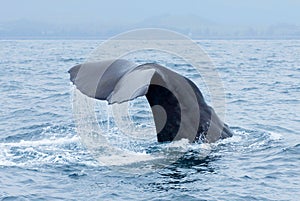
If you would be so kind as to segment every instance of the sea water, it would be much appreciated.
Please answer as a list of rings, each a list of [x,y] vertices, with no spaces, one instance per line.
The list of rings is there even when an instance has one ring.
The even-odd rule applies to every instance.
[[[72,104],[74,88],[70,85],[68,69],[77,64],[85,62],[91,52],[97,48],[101,41],[91,40],[12,40],[8,41],[0,41],[0,146],[0,199],[5,200],[299,200],[300,194],[300,59],[300,40],[207,40],[196,41],[210,57],[222,81],[225,97],[225,120],[234,132],[233,137],[210,144],[194,144],[182,143],[178,146],[185,151],[180,159],[167,165],[160,165],[158,160],[156,166],[145,172],[129,172],[104,164],[93,156],[77,134],[73,114]],[[148,155],[162,149],[155,139],[139,143],[132,140],[131,144],[120,148],[129,149],[138,155],[140,150],[145,150]],[[176,68],[192,79],[194,75],[188,71],[189,64],[181,63],[165,54],[159,57],[149,57],[170,68]],[[149,109],[142,100],[135,105],[138,111],[145,114],[145,118],[136,118],[135,122],[149,121]],[[141,63],[146,62],[135,55],[131,60]],[[209,103],[209,97],[205,88],[201,90]],[[137,163],[134,168],[143,169],[143,163]],[[204,150],[208,150],[203,157],[199,157]]]

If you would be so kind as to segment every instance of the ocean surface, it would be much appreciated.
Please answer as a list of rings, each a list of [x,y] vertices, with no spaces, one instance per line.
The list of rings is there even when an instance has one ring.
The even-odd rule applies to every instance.
[[[134,163],[130,166],[120,163],[115,166],[94,157],[78,135],[73,113],[74,87],[70,84],[68,70],[74,65],[85,62],[91,53],[100,45],[102,41],[90,40],[13,40],[0,42],[0,200],[7,200],[299,200],[300,196],[300,40],[228,40],[196,41],[210,57],[222,81],[225,95],[225,121],[235,133],[233,137],[210,144],[191,144],[180,142],[165,155],[180,153],[181,157],[174,162],[160,166],[159,161],[153,161],[151,167],[147,167],[147,171],[137,171],[144,169],[146,162]],[[128,139],[130,135],[125,139],[114,137],[109,138],[111,144],[115,144],[122,149],[136,153],[133,158],[137,157],[141,152],[146,150],[148,156],[165,148],[152,138],[141,142],[141,138]],[[141,60],[137,54],[130,59],[139,63],[155,61],[170,68],[176,68],[192,79],[195,75],[189,71],[190,65],[165,54],[151,56],[149,60]],[[137,99],[131,113],[136,123],[142,125],[149,121],[149,128],[153,127],[148,108],[143,100]],[[140,135],[148,134],[146,124],[144,132],[142,127]],[[120,161],[116,156],[107,157],[112,161]],[[200,88],[209,102],[207,90]],[[109,132],[116,133],[110,124]],[[144,59],[148,52],[140,52]],[[138,110],[142,115],[136,114]],[[101,112],[96,115],[101,117]]]

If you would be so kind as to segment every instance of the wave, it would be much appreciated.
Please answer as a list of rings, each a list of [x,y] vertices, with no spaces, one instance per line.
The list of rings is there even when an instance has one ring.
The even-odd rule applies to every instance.
[[[36,140],[31,139],[6,142],[0,142],[0,166],[4,167],[11,166],[26,168],[34,168],[52,165],[56,166],[65,165],[82,165],[90,167],[104,167],[117,168],[118,170],[133,173],[140,172],[144,173],[159,168],[169,168],[175,166],[189,168],[197,167],[203,163],[208,163],[217,159],[223,157],[237,153],[258,153],[276,146],[276,143],[280,143],[284,137],[279,133],[258,131],[246,129],[239,127],[232,127],[235,136],[211,144],[201,143],[190,143],[186,140],[175,141],[171,143],[143,142],[136,139],[132,139],[128,141],[124,141],[119,138],[110,138],[111,142],[104,146],[99,145],[98,149],[88,150],[81,143],[81,139],[79,136],[69,133],[63,136],[51,136],[44,133],[44,138]],[[46,126],[46,132],[51,132],[57,128]],[[116,136],[121,133],[115,133]]]

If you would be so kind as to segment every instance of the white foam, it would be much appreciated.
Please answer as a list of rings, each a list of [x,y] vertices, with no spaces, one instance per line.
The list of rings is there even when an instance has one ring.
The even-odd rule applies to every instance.
[[[0,147],[34,147],[38,146],[55,145],[59,145],[72,143],[77,142],[79,142],[79,137],[75,135],[70,138],[68,137],[61,138],[57,138],[53,137],[49,139],[44,139],[32,141],[22,140],[19,142],[0,143]]]
[[[218,143],[226,144],[227,143],[235,143],[243,141],[242,140],[242,136],[238,135],[232,135],[234,136],[218,141]]]
[[[80,142],[78,136],[67,137],[59,138],[53,137],[49,139],[44,139],[32,141],[26,140],[22,140],[18,142],[12,142],[0,143],[0,166],[12,166],[25,167],[43,164],[60,162],[77,160],[78,153],[72,154],[72,150],[62,148],[60,145],[65,145],[67,144]],[[49,150],[53,151],[49,155]]]
[[[189,143],[188,139],[182,139],[180,140],[171,142],[167,147],[170,148],[187,148],[190,143]]]
[[[270,136],[270,139],[275,140],[281,140],[283,138],[282,134],[277,133],[273,132],[268,132]]]
[[[159,158],[149,155],[151,154],[133,152],[125,151],[121,155],[120,153],[116,154],[97,157],[97,160],[102,164],[106,166],[122,166],[131,164],[136,163],[158,159]]]

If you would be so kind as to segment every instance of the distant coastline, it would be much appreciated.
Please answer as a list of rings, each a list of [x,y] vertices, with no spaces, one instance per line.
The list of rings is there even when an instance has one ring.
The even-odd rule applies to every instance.
[[[52,39],[56,40],[60,39],[65,40],[104,40],[126,31],[143,28],[161,28],[175,31],[188,36],[193,39],[198,40],[289,40],[300,39],[300,25],[285,23],[279,23],[267,25],[251,25],[241,24],[243,25],[224,24],[210,21],[197,16],[190,16],[164,15],[142,20],[137,23],[126,23],[116,22],[109,24],[101,22],[95,22],[72,24],[66,24],[53,23],[23,19],[12,21],[0,22],[0,40],[43,40]]]
[[[43,36],[0,36],[0,40],[49,40],[106,40],[115,35],[111,35],[113,36],[104,37],[92,36]],[[223,36],[225,37],[198,37],[200,38],[195,37],[191,37],[192,40],[300,40],[300,36],[296,36],[268,37],[229,37]],[[116,35],[118,34],[120,33],[116,33]]]

